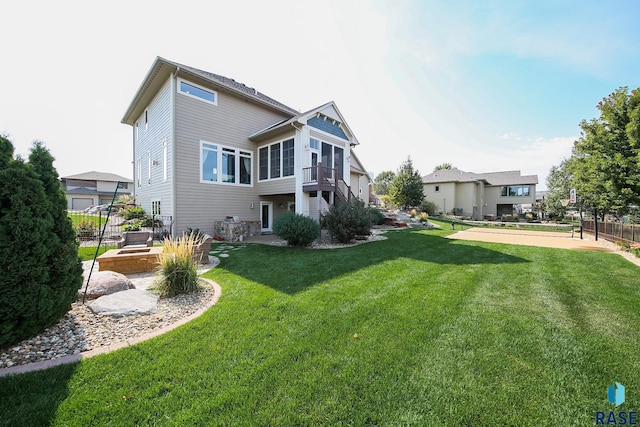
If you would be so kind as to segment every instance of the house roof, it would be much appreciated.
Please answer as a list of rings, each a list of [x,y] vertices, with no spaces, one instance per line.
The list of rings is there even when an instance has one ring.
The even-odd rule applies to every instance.
[[[122,182],[133,183],[133,180],[116,174],[101,172],[93,171],[83,173],[61,177],[61,179],[66,180],[70,179],[83,180],[89,180],[115,182]]]
[[[350,154],[352,159],[351,160],[351,168],[350,166],[351,172],[353,172],[362,175],[368,175],[368,172],[365,171],[361,161],[360,160],[355,153],[355,151],[351,151]]]
[[[248,86],[233,79],[168,60],[161,57],[157,57],[130,104],[122,119],[122,123],[133,125],[160,88],[172,74],[196,77],[199,81],[203,81],[216,88],[226,90],[239,96],[269,107],[290,115],[298,115],[298,111]]]
[[[423,184],[433,183],[456,182],[467,182],[482,181],[487,185],[493,186],[502,185],[537,184],[538,180],[537,175],[521,175],[521,171],[509,171],[482,173],[466,172],[453,167],[452,169],[441,169],[422,177]]]
[[[307,124],[307,120],[315,116],[324,116],[339,121],[340,125],[346,130],[346,134],[350,137],[350,145],[358,145],[359,143],[353,132],[352,132],[341,113],[334,102],[331,101],[327,103],[302,113],[297,114],[293,117],[287,120],[283,120],[255,133],[248,138],[251,140],[260,140],[270,136],[276,135],[292,127],[296,128]]]

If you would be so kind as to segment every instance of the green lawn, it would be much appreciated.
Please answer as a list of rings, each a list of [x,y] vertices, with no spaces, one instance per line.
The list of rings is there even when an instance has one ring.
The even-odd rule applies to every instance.
[[[449,230],[406,230],[387,233],[389,240],[336,250],[308,250],[252,245],[234,251],[206,276],[220,283],[223,294],[217,305],[189,324],[145,343],[72,365],[0,379],[0,425],[170,425],[174,426],[245,425],[508,425],[513,426],[594,425],[595,412],[615,410],[607,400],[607,387],[617,381],[627,388],[627,400],[618,410],[640,410],[640,269],[615,254],[460,241],[442,238]]]

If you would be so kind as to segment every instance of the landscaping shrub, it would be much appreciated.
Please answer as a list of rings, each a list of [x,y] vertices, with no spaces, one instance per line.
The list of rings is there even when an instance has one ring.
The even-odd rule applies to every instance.
[[[427,215],[433,216],[437,215],[438,211],[438,207],[434,202],[424,199],[421,203],[420,208],[422,212],[425,212],[429,214]]]
[[[192,255],[195,247],[201,242],[194,233],[189,234],[184,234],[176,239],[169,237],[164,240],[163,247],[163,252],[159,256],[161,277],[155,287],[158,291],[161,297],[172,297],[181,294],[189,293],[199,290],[199,282],[196,263],[193,259]]]
[[[120,215],[123,219],[127,220],[136,219],[141,219],[145,217],[146,215],[145,210],[141,207],[125,207],[120,211]]]
[[[13,145],[7,138],[0,136],[0,272],[0,348],[10,345],[37,334],[58,321],[68,310],[82,284],[82,268],[77,254],[78,246],[76,235],[66,211],[67,201],[59,182],[57,173],[53,165],[53,158],[40,142],[34,143],[28,163],[13,157]]]
[[[375,208],[369,208],[369,213],[370,219],[372,224],[377,225],[382,225],[384,221],[385,216],[384,215],[379,209]]]
[[[322,225],[330,232],[332,239],[342,243],[348,243],[354,240],[357,235],[366,235],[370,234],[371,222],[369,211],[364,207],[364,203],[358,200],[353,201],[330,206],[329,210],[322,218]]]
[[[320,226],[317,221],[307,216],[289,211],[278,217],[273,226],[273,233],[287,241],[288,245],[302,247],[308,246],[320,236]]]
[[[126,232],[135,231],[140,231],[141,229],[141,224],[142,224],[140,220],[135,220],[123,225],[122,227],[122,231]]]

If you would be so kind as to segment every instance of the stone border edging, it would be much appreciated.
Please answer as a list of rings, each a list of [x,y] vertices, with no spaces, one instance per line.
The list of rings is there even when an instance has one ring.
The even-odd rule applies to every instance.
[[[216,304],[221,295],[221,288],[217,283],[209,279],[200,277],[199,279],[208,282],[214,289],[214,295],[210,302],[204,307],[185,318],[179,320],[170,325],[144,335],[109,345],[98,347],[81,353],[58,358],[5,368],[0,369],[0,378],[6,376],[47,369],[56,366],[72,363],[101,354],[105,354],[119,349],[131,346],[163,334],[171,330],[183,325],[200,316],[211,307]]]

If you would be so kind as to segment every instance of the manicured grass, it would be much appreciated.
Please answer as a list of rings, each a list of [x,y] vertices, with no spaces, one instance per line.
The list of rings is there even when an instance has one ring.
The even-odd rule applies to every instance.
[[[93,259],[95,255],[97,247],[95,246],[89,246],[83,247],[78,248],[78,254],[82,261],[94,260]],[[102,255],[107,251],[111,249],[115,249],[117,247],[109,245],[107,246],[101,245],[98,252],[98,256]]]
[[[83,223],[88,223],[93,225],[97,229],[101,228],[106,222],[107,216],[105,212],[101,216],[97,214],[92,214],[73,212],[69,212],[68,216],[72,221],[72,227],[77,228]]]
[[[336,250],[310,250],[252,245],[234,251],[206,276],[220,283],[223,293],[219,303],[191,323],[145,343],[68,366],[0,379],[0,424],[103,425],[443,425],[594,425],[595,411],[614,410],[607,400],[607,387],[617,381],[627,388],[627,400],[619,410],[639,409],[640,372],[640,284],[638,267],[613,254],[460,241],[442,238],[449,230],[407,230],[388,233],[389,240]]]

